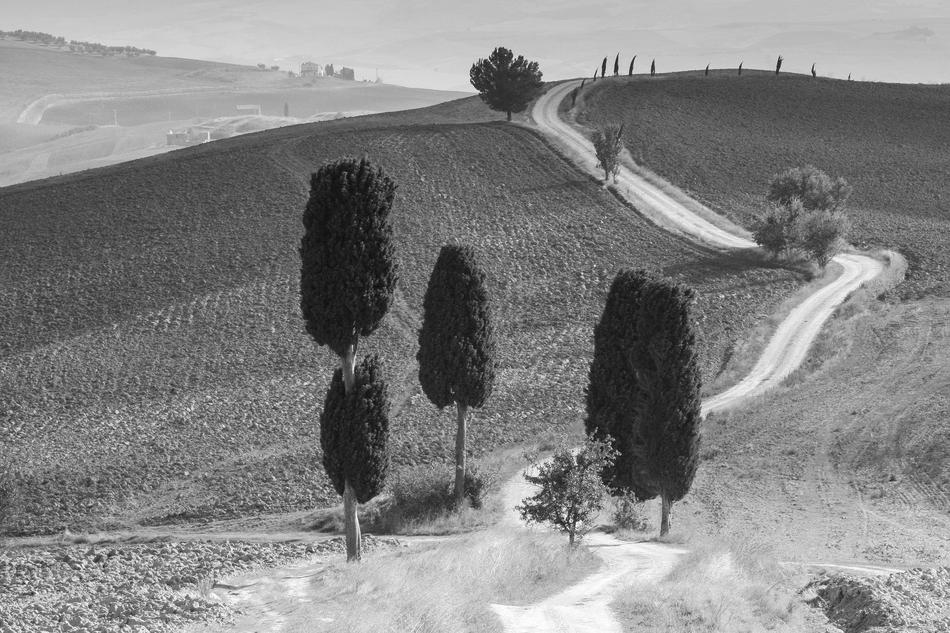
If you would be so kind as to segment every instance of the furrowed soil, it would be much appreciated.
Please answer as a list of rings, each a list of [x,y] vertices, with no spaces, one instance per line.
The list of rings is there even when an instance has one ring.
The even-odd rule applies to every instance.
[[[950,214],[950,86],[914,85],[853,82],[747,70],[741,77],[719,71],[706,78],[699,73],[600,81],[588,88],[578,103],[580,123],[595,126],[624,121],[626,142],[633,159],[739,223],[747,226],[750,218],[767,207],[764,198],[771,175],[793,166],[811,163],[830,174],[844,176],[855,188],[847,210],[853,221],[852,243],[860,247],[880,246],[900,251],[911,263],[908,277],[898,290],[901,296],[950,295],[950,252],[946,248]]]
[[[189,522],[310,509],[339,502],[321,468],[317,430],[319,412],[336,360],[308,339],[298,311],[300,217],[307,197],[309,174],[329,159],[364,153],[394,176],[399,186],[393,217],[401,276],[394,306],[379,331],[361,343],[360,353],[380,353],[393,396],[392,443],[395,466],[450,459],[454,439],[454,418],[433,408],[418,388],[414,360],[423,294],[432,265],[442,244],[463,241],[477,248],[490,280],[501,344],[502,368],[494,396],[470,425],[468,445],[474,456],[494,447],[567,429],[581,418],[593,325],[599,316],[610,280],[620,267],[650,267],[696,288],[704,375],[710,380],[722,370],[734,344],[802,283],[801,275],[763,266],[755,257],[727,256],[699,248],[655,228],[548,148],[533,132],[503,123],[447,124],[452,121],[497,119],[475,100],[464,100],[425,110],[287,128],[212,143],[122,165],[0,189],[0,242],[5,255],[0,266],[0,425],[0,459],[10,464],[18,493],[7,534],[33,534]]]

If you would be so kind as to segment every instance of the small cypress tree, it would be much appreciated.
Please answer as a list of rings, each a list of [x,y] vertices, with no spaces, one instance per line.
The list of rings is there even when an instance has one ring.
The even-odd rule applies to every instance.
[[[653,59],[651,63],[651,76],[655,76],[656,72],[656,70],[655,59]]]
[[[601,69],[601,78],[605,77],[607,62],[607,57],[605,56],[602,62]]]
[[[596,439],[612,441],[619,454],[613,466],[604,471],[605,482],[616,491],[630,491],[641,501],[659,496],[662,500],[661,536],[670,530],[673,503],[683,498],[690,488],[698,466],[699,424],[701,420],[700,379],[696,346],[689,310],[694,296],[692,290],[657,278],[646,272],[625,270],[619,273],[612,284],[603,314],[595,329],[594,353],[587,392],[586,432]]]
[[[389,215],[397,186],[383,171],[365,159],[346,158],[323,166],[311,178],[310,195],[303,216],[305,231],[299,251],[301,259],[300,303],[307,330],[317,344],[327,346],[340,358],[343,386],[347,393],[356,388],[355,357],[360,337],[369,335],[377,329],[391,304],[397,280],[397,269]],[[360,560],[361,550],[356,482],[346,480],[343,485],[344,513],[348,560]]]
[[[777,77],[780,73],[781,69],[784,59],[780,54],[777,59],[775,73]]]
[[[743,66],[743,62],[740,62],[739,66],[738,67],[738,75],[741,76],[742,74]]]
[[[592,83],[596,81],[598,73],[598,69],[596,67],[592,79]]]
[[[813,63],[812,67],[811,68],[811,73],[814,79],[815,78],[817,77],[816,67],[816,64]]]
[[[613,74],[615,77],[619,75],[619,51],[617,55],[615,58],[615,60]]]
[[[628,76],[632,76],[634,68],[634,64],[636,60],[637,56],[635,54],[631,60],[628,71]]]
[[[608,125],[601,129],[595,130],[592,137],[592,143],[595,149],[595,154],[598,160],[598,166],[605,171],[605,183],[608,183],[612,176],[615,183],[620,166],[620,154],[623,148],[623,124],[619,125]]]
[[[710,66],[708,63],[707,65],[704,72],[704,76],[708,76],[710,71]]]
[[[469,408],[483,406],[493,389],[497,365],[497,349],[485,274],[478,264],[474,249],[465,246],[447,245],[442,248],[430,278],[424,299],[423,323],[419,333],[419,349],[417,355],[420,385],[431,402],[441,409],[452,404],[457,408],[455,495],[459,508],[464,498],[466,417]]]

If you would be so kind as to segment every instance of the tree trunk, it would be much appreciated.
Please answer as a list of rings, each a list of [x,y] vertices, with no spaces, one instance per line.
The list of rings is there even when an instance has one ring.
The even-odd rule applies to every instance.
[[[512,115],[511,111],[507,111],[507,121],[509,121],[509,123],[512,119]]]
[[[660,535],[661,537],[667,535],[672,525],[672,510],[673,502],[666,493],[662,493],[661,498],[662,502],[661,509],[661,518]]]
[[[345,536],[348,562],[359,562],[361,558],[361,535],[357,512],[358,504],[355,491],[349,481],[345,481],[344,492],[344,518]],[[341,364],[344,382],[345,393],[350,393],[355,386],[355,362],[356,344],[348,346],[345,356],[341,360]]]
[[[454,487],[456,506],[460,511],[463,506],[464,498],[464,482],[466,465],[465,452],[466,419],[467,405],[457,404],[457,429],[455,449],[455,459],[456,463],[455,472],[455,487]]]
[[[349,481],[345,481],[344,500],[345,537],[348,562],[359,562],[361,558],[361,535],[357,512],[358,505],[355,492]]]
[[[357,345],[353,344],[347,347],[345,356],[341,358],[341,365],[345,389],[345,393],[349,393],[353,388],[355,381],[355,358]]]

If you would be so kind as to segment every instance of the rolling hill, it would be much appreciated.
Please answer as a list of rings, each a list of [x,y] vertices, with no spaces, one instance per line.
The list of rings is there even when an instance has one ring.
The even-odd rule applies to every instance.
[[[627,146],[634,159],[742,224],[765,207],[764,197],[770,176],[793,165],[811,163],[832,174],[844,176],[855,188],[848,210],[855,224],[851,241],[859,246],[879,246],[898,249],[911,263],[907,281],[899,288],[902,296],[950,295],[950,254],[945,247],[950,216],[950,86],[888,84],[811,78],[807,76],[747,71],[740,77],[733,72],[717,71],[707,78],[700,73],[679,73],[652,79],[642,76],[597,82],[588,88],[579,104],[578,121],[592,126],[625,121]]]
[[[595,182],[580,174],[532,131],[500,122],[474,98],[420,110],[282,128],[220,141],[112,167],[0,189],[0,239],[4,253],[0,277],[0,429],[8,440],[0,449],[0,458],[12,464],[21,488],[19,507],[7,532],[30,533],[197,520],[306,509],[337,501],[319,466],[316,419],[335,360],[306,337],[297,306],[298,247],[309,172],[340,155],[365,154],[391,172],[400,186],[393,218],[402,273],[395,305],[383,328],[361,347],[382,355],[395,399],[393,441],[396,464],[441,460],[451,455],[455,427],[428,403],[417,386],[413,360],[423,292],[440,245],[463,240],[479,250],[491,280],[503,352],[500,382],[489,405],[474,416],[469,443],[475,453],[506,443],[575,427],[582,413],[592,329],[614,272],[625,265],[651,267],[697,288],[704,375],[712,381],[726,365],[735,343],[802,282],[801,275],[763,265],[756,256],[726,256],[694,246],[651,226]]]
[[[855,187],[848,211],[855,222],[851,240],[857,246],[894,248],[910,263],[906,278],[894,291],[861,293],[837,312],[800,372],[783,388],[737,411],[711,416],[704,433],[706,462],[679,517],[687,530],[707,534],[776,534],[766,545],[787,558],[945,563],[950,557],[947,512],[950,508],[950,441],[946,429],[950,367],[946,360],[947,312],[950,308],[950,259],[945,246],[950,223],[950,86],[901,85],[839,81],[747,71],[740,78],[732,72],[696,73],[599,81],[578,100],[575,118],[591,127],[624,120],[628,150],[637,161],[741,224],[765,207],[764,195],[770,176],[790,166],[809,163],[848,179]]]
[[[168,151],[166,132],[199,126],[210,131],[214,139],[242,132],[242,128],[256,130],[372,112],[396,111],[427,106],[461,97],[465,94],[328,78],[307,79],[291,78],[286,72],[264,71],[251,67],[168,57],[109,57],[75,54],[20,41],[0,38],[0,75],[6,80],[0,100],[0,186],[96,167]],[[239,105],[260,107],[259,111],[236,110]]]

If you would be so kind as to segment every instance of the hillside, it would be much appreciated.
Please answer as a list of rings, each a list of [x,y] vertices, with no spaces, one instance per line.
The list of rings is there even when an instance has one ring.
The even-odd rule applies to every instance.
[[[835,314],[801,370],[784,387],[736,411],[711,416],[705,429],[704,464],[680,515],[685,531],[700,534],[779,534],[766,545],[781,557],[836,561],[870,560],[928,564],[950,560],[947,514],[950,504],[950,440],[945,427],[950,369],[945,354],[950,293],[950,256],[944,247],[950,223],[950,186],[945,178],[950,162],[950,87],[871,84],[759,73],[742,75],[689,73],[669,76],[600,81],[580,99],[576,117],[590,126],[624,120],[631,156],[655,172],[743,224],[764,205],[769,176],[791,165],[810,163],[847,178],[855,188],[848,211],[854,220],[854,244],[895,248],[907,257],[911,269],[895,293],[862,292]]]
[[[372,112],[396,111],[424,107],[462,97],[464,93],[429,90],[328,78],[309,79],[291,78],[288,73],[196,60],[147,56],[130,57],[77,54],[0,37],[0,76],[4,77],[4,89],[0,95],[0,186],[106,165],[169,151],[165,136],[171,130],[184,131],[196,126],[216,139],[244,132]],[[259,106],[260,110],[239,110],[236,106]]]
[[[473,452],[571,427],[580,419],[593,328],[614,271],[626,265],[656,268],[697,288],[704,376],[715,378],[731,354],[733,345],[802,282],[787,270],[762,268],[757,259],[714,254],[655,229],[552,151],[533,132],[502,123],[434,124],[450,121],[497,118],[472,99],[424,110],[286,128],[230,139],[109,168],[0,189],[0,243],[5,254],[0,272],[0,428],[7,439],[0,451],[18,473],[22,491],[17,515],[8,532],[43,532],[308,509],[337,501],[319,466],[315,433],[318,411],[335,360],[305,337],[297,303],[299,219],[306,198],[308,174],[322,163],[342,155],[365,153],[392,173],[400,186],[393,216],[402,273],[396,303],[383,328],[360,348],[383,355],[395,400],[393,435],[396,464],[443,459],[451,454],[454,429],[450,416],[437,413],[417,388],[413,361],[422,295],[440,245],[461,239],[478,248],[490,275],[503,351],[500,383],[488,407],[475,415],[469,435]]]
[[[765,206],[764,196],[770,176],[790,166],[809,163],[848,179],[854,186],[849,212],[855,222],[852,242],[860,246],[884,246],[897,249],[909,259],[912,269],[899,291],[903,296],[950,295],[950,254],[945,247],[950,219],[950,86],[905,85],[818,79],[796,75],[747,71],[742,77],[719,71],[707,78],[698,73],[601,81],[586,89],[577,119],[592,126],[625,120],[627,145],[634,159],[742,224]]]

